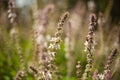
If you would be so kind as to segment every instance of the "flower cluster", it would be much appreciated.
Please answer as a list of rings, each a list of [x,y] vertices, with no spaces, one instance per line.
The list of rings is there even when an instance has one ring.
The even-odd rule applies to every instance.
[[[45,8],[44,8],[41,10],[39,10],[35,8],[33,11],[35,13],[37,13],[33,15],[34,19],[33,32],[32,31],[33,37],[32,35],[33,41],[33,45],[35,45],[35,49],[34,58],[33,62],[35,67],[30,66],[30,69],[34,72],[35,78],[39,79],[40,80],[49,80],[49,77],[51,80],[50,75],[49,71],[50,72],[49,70],[48,72],[48,63],[49,59],[48,61],[47,48],[47,44],[46,35],[48,20],[48,14],[53,10],[54,6],[53,4],[48,4],[50,5],[46,5]],[[36,57],[37,59],[39,61],[36,61]]]
[[[17,23],[16,18],[17,16],[15,10],[16,6],[15,5],[15,1],[13,0],[9,0],[8,3],[8,18],[11,24],[12,24],[12,28],[10,32],[10,36],[12,40],[13,38],[15,41],[15,46],[18,52],[17,51],[21,64],[22,71],[20,71],[17,73],[16,80],[21,80],[25,74],[25,68],[24,59],[22,53],[22,49],[19,43],[18,32],[18,28],[16,26],[16,21]]]
[[[106,63],[104,72],[105,80],[110,80],[111,78],[111,70],[112,64],[114,61],[115,56],[116,58],[117,53],[117,49],[113,49],[111,53],[108,57],[107,64]]]
[[[89,23],[90,22],[89,26],[89,30],[88,34],[86,38],[85,47],[85,51],[92,52],[94,51],[95,42],[94,37],[95,39],[95,35],[94,31],[96,23],[96,18],[95,14],[91,14],[90,17]]]
[[[51,38],[50,43],[48,47],[47,49],[47,47],[46,34],[45,36],[46,32],[46,21],[44,19],[48,19],[47,18],[43,16],[47,16],[43,14],[42,18],[41,20],[41,17],[39,22],[41,23],[38,23],[38,20],[36,21],[35,19],[35,23],[36,27],[35,25],[34,30],[33,32],[34,34],[33,38],[35,39],[36,46],[37,50],[36,48],[36,53],[34,54],[36,54],[39,61],[38,60],[39,64],[38,67],[35,69],[34,67],[30,67],[30,69],[34,72],[36,76],[34,77],[37,78],[39,80],[52,80],[57,70],[57,68],[54,64],[55,54],[56,54],[56,50],[60,49],[60,45],[61,39],[62,29],[63,25],[67,18],[69,14],[68,12],[64,14],[60,20],[58,24],[57,30],[54,37]],[[45,8],[41,14],[45,12],[47,15],[46,10],[50,10]],[[40,21],[42,20],[43,18],[43,21]],[[40,25],[38,25],[36,24],[38,24]]]
[[[33,66],[29,66],[29,68],[30,68],[33,73],[34,71],[34,74],[38,74],[38,72],[37,68],[36,68]]]
[[[18,33],[18,31],[16,27],[15,29],[16,24],[16,20],[17,14],[16,16],[15,8],[16,8],[14,0],[9,0],[8,3],[8,17],[9,21],[12,25],[12,28],[10,32],[10,35],[12,39],[16,37]]]
[[[95,72],[94,70],[93,79],[96,80],[111,80],[111,67],[115,57],[117,53],[117,49],[113,49],[113,50],[110,55],[111,56],[108,56],[107,64],[105,65],[105,69],[103,74],[99,74],[97,69]]]
[[[104,80],[104,76],[105,77],[103,74],[99,74],[97,69],[96,71],[95,69],[93,76],[93,80]]]
[[[69,12],[66,12],[61,18],[58,23],[58,25],[57,30],[54,37],[50,40],[50,44],[48,48],[49,52],[48,50],[48,53],[54,60],[55,56],[55,50],[61,49],[60,48],[60,42],[62,41],[61,38],[62,32],[62,28],[64,23],[67,19],[69,15]]]
[[[50,45],[49,43],[48,50],[49,59],[48,62],[49,60],[49,65],[48,65],[50,69],[50,71],[53,73],[51,73],[53,77],[55,75],[57,70],[56,71],[57,68],[54,64],[55,57],[56,51],[56,50],[60,49],[60,45],[62,32],[63,25],[69,16],[69,12],[65,12],[67,13],[64,13],[60,20],[59,19],[57,30],[54,37],[50,40]]]
[[[14,23],[16,18],[15,7],[15,2],[13,0],[9,0],[8,5],[9,10],[8,11],[8,16],[10,23]]]
[[[90,77],[90,73],[92,69],[93,65],[92,66],[93,62],[93,54],[95,42],[94,40],[95,36],[94,38],[95,35],[94,30],[96,23],[96,18],[95,14],[91,14],[90,17],[90,21],[89,19],[90,22],[88,36],[87,34],[85,45],[85,51],[89,52],[88,53],[87,55],[87,59],[88,65],[87,63],[86,68],[82,78],[84,80],[88,79]]]
[[[22,80],[23,76],[24,76],[24,72],[23,71],[19,71],[17,74],[15,79],[18,80]]]
[[[78,61],[76,66],[77,72],[76,72],[78,80],[81,78],[81,67],[82,69],[80,61]]]

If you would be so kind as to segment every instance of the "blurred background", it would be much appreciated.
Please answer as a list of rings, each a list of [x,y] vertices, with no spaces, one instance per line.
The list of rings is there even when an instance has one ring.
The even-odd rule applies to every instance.
[[[99,72],[103,73],[105,62],[107,58],[107,57],[113,48],[118,48],[118,52],[120,49],[120,0],[14,0],[15,2],[15,10],[16,16],[17,14],[16,21],[17,25],[14,25],[19,29],[19,33],[18,37],[20,42],[21,50],[24,58],[24,62],[27,69],[30,64],[31,64],[34,51],[33,47],[34,48],[32,40],[32,28],[37,25],[43,25],[45,29],[45,36],[48,41],[50,37],[54,35],[56,28],[57,23],[62,13],[66,11],[70,11],[70,18],[69,20],[70,24],[66,23],[64,27],[62,39],[61,48],[57,53],[56,58],[56,64],[58,67],[59,73],[61,76],[61,80],[76,80],[76,70],[75,66],[78,60],[80,60],[82,65],[82,72],[84,71],[86,63],[87,63],[86,58],[86,54],[84,51],[84,44],[86,36],[88,32],[89,20],[89,14],[91,13],[95,13],[97,18],[97,24],[95,28],[96,38],[96,45],[94,55],[95,56],[94,63],[94,70],[98,69],[100,71]],[[13,38],[14,34],[13,36],[14,31],[12,32],[11,30],[13,25],[8,21],[10,20],[8,16],[9,5],[8,4],[9,0],[0,0],[0,80],[12,80],[15,78],[16,74],[20,67],[20,63],[17,48],[16,50],[15,43]],[[114,80],[120,80],[120,61],[119,54],[116,59],[115,63],[112,68],[112,78],[114,78]],[[69,36],[66,36],[70,34],[71,36],[71,40],[70,44],[72,45],[71,48],[71,52],[67,54],[65,39]],[[27,74],[28,72],[28,80],[33,80],[34,78],[32,74],[31,74],[28,69]],[[68,28],[69,26],[70,30]]]

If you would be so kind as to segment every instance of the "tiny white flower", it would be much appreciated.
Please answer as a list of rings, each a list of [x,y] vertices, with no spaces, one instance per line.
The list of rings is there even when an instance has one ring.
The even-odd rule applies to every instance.
[[[87,52],[87,48],[86,49],[85,47],[84,52]]]
[[[55,46],[56,51],[58,49],[60,49],[60,45],[58,44],[56,45]]]
[[[50,52],[47,54],[49,54],[54,57],[55,56],[55,52]]]
[[[89,45],[89,44],[86,40],[84,44],[85,46],[85,47],[84,51],[87,52]]]
[[[56,40],[55,36],[54,38],[53,36],[50,41],[53,42]]]
[[[8,18],[11,18],[13,14],[11,12],[8,16]]]
[[[49,41],[54,42],[56,42],[60,40],[60,37],[54,37]]]
[[[85,41],[84,45],[87,46],[89,45],[87,41]]]
[[[46,76],[49,77],[47,78],[52,80],[52,76],[50,72],[48,70]]]
[[[55,47],[55,45],[54,44],[50,44],[48,48],[50,49],[54,49]]]
[[[95,49],[93,45],[92,47],[92,51],[96,50]]]
[[[100,74],[98,75],[101,80],[104,80],[104,75],[102,74]]]

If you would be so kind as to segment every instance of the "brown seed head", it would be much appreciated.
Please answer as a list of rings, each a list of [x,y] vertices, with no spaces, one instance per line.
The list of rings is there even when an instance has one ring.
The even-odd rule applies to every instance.
[[[59,21],[58,26],[63,26],[64,22],[68,19],[69,15],[69,12],[65,12],[62,16]]]

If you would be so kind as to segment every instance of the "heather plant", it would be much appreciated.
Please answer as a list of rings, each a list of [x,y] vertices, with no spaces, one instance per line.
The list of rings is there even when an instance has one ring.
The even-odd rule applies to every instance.
[[[58,79],[59,76],[55,74],[57,74],[57,68],[54,62],[56,53],[55,51],[59,49],[60,49],[60,44],[59,44],[61,41],[61,37],[60,39],[62,32],[62,28],[64,24],[64,23],[67,19],[69,15],[69,14],[67,11],[61,18],[59,21],[57,27],[58,25],[57,30],[54,37],[52,39],[51,37],[50,43],[48,47],[48,49],[45,44],[47,43],[43,41],[45,41],[44,39],[46,38],[40,36],[44,36],[44,34],[40,34],[43,32],[39,32],[43,30],[39,30],[38,32],[37,28],[39,28],[38,26],[35,31],[35,33],[34,31],[36,37],[35,36],[35,40],[37,38],[41,38],[39,39],[37,39],[36,46],[37,50],[35,54],[38,55],[39,64],[38,69],[33,66],[30,66],[30,68],[34,73],[37,78],[35,79],[42,80],[51,80],[56,79],[54,80]]]
[[[86,36],[85,48],[85,52],[86,50],[88,52],[87,56],[87,60],[88,64],[86,66],[85,73],[84,71],[83,78],[81,79],[86,80],[88,79],[92,76],[90,76],[92,68],[93,68],[93,55],[95,43],[95,39],[94,41],[95,37],[94,28],[96,24],[96,19],[95,14],[91,14],[90,18],[89,22],[90,21],[89,31],[87,37]]]
[[[47,66],[46,67],[47,63],[47,60],[45,59],[49,58],[47,56],[47,44],[46,33],[48,21],[47,17],[48,13],[50,13],[54,6],[55,5],[49,4],[51,5],[48,5],[40,11],[36,9],[36,6],[34,11],[33,9],[34,15],[34,24],[32,34],[33,42],[32,42],[35,47],[33,50],[35,50],[33,58],[33,62],[32,64],[34,65],[30,66],[31,71],[32,70],[33,71],[36,78],[39,77],[41,79],[45,79],[46,70]],[[38,69],[35,68],[36,65]],[[37,60],[37,61],[34,60],[38,59]]]
[[[19,32],[18,31],[16,18],[17,16],[15,12],[15,7],[16,9],[15,4],[16,3],[12,0],[9,0],[8,5],[9,6],[8,9],[9,7],[8,13],[8,17],[11,24],[12,24],[12,28],[10,32],[11,38],[14,39],[15,43],[15,46],[18,52],[17,51],[19,58],[19,59],[21,63],[21,69],[17,74],[16,76],[16,80],[21,80],[23,78],[25,71],[25,66],[23,57],[22,52],[21,45],[20,47],[18,35]]]
[[[113,0],[108,1],[107,8],[106,6],[105,12],[100,11],[96,12],[99,7],[95,0],[83,1],[84,0],[76,1],[76,5],[69,5],[68,9],[62,7],[68,6],[67,3],[71,4],[72,2],[69,3],[69,0],[57,1],[51,1],[47,2],[47,0],[36,0],[36,4],[29,3],[31,7],[27,9],[25,5],[23,9],[19,9],[17,3],[16,5],[17,0],[8,0],[8,6],[7,11],[3,13],[3,11],[0,4],[0,6],[0,18],[0,74],[0,80],[57,80],[119,80],[119,72],[120,66],[119,68],[120,58],[119,52],[120,38],[120,32],[119,25],[111,23],[109,18],[111,17],[110,12],[114,3],[113,4]],[[26,22],[22,21],[23,14],[25,15],[25,10],[29,15],[23,16],[28,20],[29,25],[26,24]],[[2,21],[5,21],[3,17],[6,17],[8,21],[4,26]],[[4,0],[1,0],[0,3],[4,3]],[[114,26],[110,27],[110,31],[107,26]],[[1,16],[5,13],[6,13],[6,16]],[[59,15],[64,12],[62,16]],[[61,19],[57,20],[59,16]],[[66,6],[59,6],[64,5]]]

